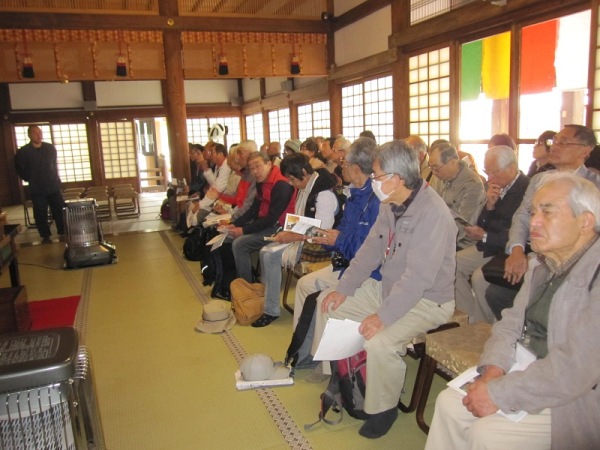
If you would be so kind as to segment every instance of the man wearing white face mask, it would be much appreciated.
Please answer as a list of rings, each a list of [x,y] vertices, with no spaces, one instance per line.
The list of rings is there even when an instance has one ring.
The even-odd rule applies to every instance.
[[[323,292],[318,300],[313,350],[314,355],[328,318],[348,319],[360,322],[359,332],[366,338],[365,349],[368,353],[365,410],[370,416],[358,433],[369,438],[378,438],[387,433],[397,417],[397,404],[403,387],[406,367],[402,359],[407,345],[414,337],[447,322],[454,310],[455,247],[457,228],[446,205],[436,192],[421,179],[417,152],[402,141],[391,141],[378,148],[373,167],[372,182],[373,190],[382,203],[377,219],[366,239],[335,288]],[[371,272],[381,265],[382,281],[370,279]]]

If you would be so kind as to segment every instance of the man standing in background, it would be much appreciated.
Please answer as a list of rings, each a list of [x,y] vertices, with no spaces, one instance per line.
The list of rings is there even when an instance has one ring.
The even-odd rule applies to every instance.
[[[43,141],[43,133],[39,126],[33,125],[28,128],[28,135],[30,142],[18,150],[15,156],[15,166],[17,173],[22,180],[29,183],[29,192],[33,206],[33,214],[38,231],[43,242],[50,242],[51,231],[48,221],[48,208],[49,206],[59,235],[64,235],[63,209],[65,205],[61,190],[61,181],[58,174],[57,159],[57,149],[51,144]]]

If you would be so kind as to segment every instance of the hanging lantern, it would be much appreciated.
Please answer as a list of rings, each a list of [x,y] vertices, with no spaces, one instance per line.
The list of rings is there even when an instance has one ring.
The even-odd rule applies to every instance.
[[[124,55],[119,54],[117,57],[116,70],[116,75],[122,77],[128,76],[127,75],[127,67],[126,60],[124,56]]]
[[[219,55],[219,61],[218,74],[222,76],[230,74],[229,73],[227,60],[224,54],[220,54],[222,55]]]
[[[223,38],[221,34],[220,36],[220,47],[221,51],[220,52],[219,59],[218,74],[222,76],[227,75],[229,74],[228,65],[226,57],[223,50]]]
[[[291,74],[296,75],[300,74],[301,71],[300,64],[298,56],[296,52],[296,40],[294,35],[293,42],[293,53],[292,57],[290,70]]]
[[[28,78],[30,79],[35,77],[35,75],[31,56],[27,55],[23,57],[22,73],[22,77],[24,78]]]
[[[121,32],[118,33],[119,39],[119,52],[117,56],[116,69],[116,76],[123,77],[127,76],[127,60],[122,50],[122,43]]]
[[[301,70],[300,68],[300,64],[297,56],[295,55],[292,56],[291,66],[290,70],[291,74],[296,75],[300,74]]]
[[[30,79],[35,77],[35,75],[31,56],[28,52],[27,45],[27,41],[26,37],[25,30],[23,30],[23,40],[24,54],[22,66],[22,70],[21,74],[23,78],[27,78]]]

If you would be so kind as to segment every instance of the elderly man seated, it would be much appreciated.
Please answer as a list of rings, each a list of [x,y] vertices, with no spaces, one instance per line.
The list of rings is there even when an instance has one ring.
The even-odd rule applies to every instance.
[[[488,176],[488,186],[486,194],[486,202],[475,224],[464,228],[467,238],[476,242],[476,246],[470,246],[457,253],[457,268],[455,288],[455,295],[456,305],[458,309],[468,314],[470,322],[494,322],[494,316],[487,304],[485,292],[489,284],[484,278],[481,267],[495,255],[504,253],[513,214],[519,206],[529,183],[529,179],[519,170],[515,153],[509,146],[497,146],[489,149],[486,153],[484,161],[485,172]]]
[[[470,169],[467,163],[459,158],[457,150],[451,143],[441,142],[431,146],[429,158],[429,166],[437,179],[433,186],[453,213],[463,218],[467,222],[473,224],[477,219],[478,214],[485,200],[485,188],[478,174]],[[460,224],[458,237],[459,249],[475,243],[464,238],[465,233]]]
[[[363,437],[378,438],[387,433],[397,417],[398,403],[404,382],[406,367],[402,357],[406,352],[406,347],[414,337],[447,322],[454,310],[455,243],[457,228],[449,211],[435,191],[420,176],[418,152],[402,141],[391,141],[378,148],[373,165],[372,188],[381,201],[380,212],[368,235],[334,290],[327,290],[319,296],[315,327],[313,355],[317,348],[328,318],[353,320],[361,323],[359,331],[366,339],[364,347],[368,355],[365,404],[363,409],[372,416],[364,423],[359,432]],[[375,281],[370,274],[380,266],[382,281]]]
[[[556,173],[545,175],[533,197],[530,221],[531,246],[539,256],[530,262],[524,283],[515,300],[514,306],[504,311],[501,320],[495,324],[479,362],[480,377],[469,386],[467,395],[463,396],[456,391],[447,389],[439,395],[426,450],[444,449],[566,449],[589,450],[600,448],[600,392],[597,387],[600,380],[600,353],[597,346],[600,341],[600,282],[598,278],[600,267],[600,191],[590,182],[574,174]],[[533,354],[535,360],[523,370],[510,372],[518,347]],[[530,413],[518,422],[514,422],[496,412],[509,413],[523,411]]]
[[[332,190],[337,184],[336,178],[324,168],[315,170],[311,167],[308,157],[300,152],[284,157],[280,169],[291,185],[298,190],[295,205],[295,214],[320,220],[322,229],[328,229],[333,227],[337,216],[341,211],[341,206]],[[261,280],[265,288],[264,314],[253,323],[251,327],[260,328],[267,326],[280,316],[280,293],[282,277],[281,266],[293,267],[299,260],[302,247],[309,236],[289,231],[281,231],[273,237],[273,243],[261,248],[259,255],[261,270]],[[284,248],[280,244],[289,244]]]

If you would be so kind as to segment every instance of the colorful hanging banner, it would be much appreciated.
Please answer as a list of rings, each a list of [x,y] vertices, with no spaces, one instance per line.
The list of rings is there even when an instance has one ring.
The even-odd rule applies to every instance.
[[[487,98],[494,99],[505,99],[509,97],[510,65],[510,54],[511,32],[506,32],[487,38],[483,39],[482,54],[482,88]]]
[[[555,57],[557,41],[558,20],[554,20],[522,28],[521,58],[520,94],[532,94],[546,92],[550,92],[556,85]]]
[[[481,92],[482,49],[482,41],[478,40],[470,43],[463,44],[461,48],[461,101],[477,100]]]

